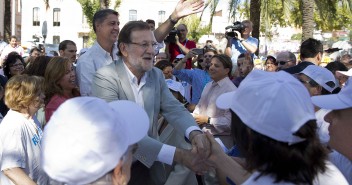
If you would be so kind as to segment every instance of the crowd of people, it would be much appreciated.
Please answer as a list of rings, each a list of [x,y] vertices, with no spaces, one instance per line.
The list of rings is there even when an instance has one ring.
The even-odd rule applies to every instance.
[[[205,2],[180,0],[167,20],[156,28],[154,20],[128,22],[120,30],[119,13],[111,9],[98,10],[94,15],[92,27],[96,35],[95,43],[77,57],[77,46],[72,40],[65,40],[60,43],[57,56],[45,56],[39,48],[32,48],[29,57],[23,59],[23,50],[17,43],[17,38],[13,36],[9,45],[0,47],[1,72],[0,81],[0,111],[1,115],[0,130],[0,185],[26,184],[33,185],[95,184],[114,185],[126,184],[135,185],[146,184],[150,185],[197,184],[201,185],[234,184],[340,184],[352,184],[352,116],[352,57],[346,54],[338,61],[334,61],[323,67],[319,65],[322,61],[324,50],[321,42],[311,38],[301,43],[299,60],[290,50],[267,56],[262,69],[256,69],[254,59],[258,46],[258,39],[251,37],[253,24],[249,20],[242,21],[243,29],[234,31],[234,36],[227,35],[227,48],[217,49],[210,40],[203,48],[197,48],[196,42],[187,39],[188,29],[179,19],[203,10]]]

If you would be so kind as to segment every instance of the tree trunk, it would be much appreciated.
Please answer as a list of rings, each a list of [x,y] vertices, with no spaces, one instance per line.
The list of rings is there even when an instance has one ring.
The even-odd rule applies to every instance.
[[[100,9],[105,9],[109,8],[110,0],[100,0]]]
[[[11,0],[5,0],[4,4],[5,3],[4,7],[5,5],[4,21],[4,35],[3,33],[4,40],[8,42],[10,37],[11,37],[11,34],[15,34],[16,33],[11,33]]]
[[[314,0],[302,0],[302,42],[309,38],[313,38],[314,24],[315,26],[314,19]]]
[[[258,39],[259,41],[260,31],[260,22],[261,4],[261,0],[251,0],[250,3],[250,20],[253,24],[253,27],[252,36]],[[257,46],[258,48],[257,52],[256,50],[256,55],[258,55],[259,51],[259,46]]]

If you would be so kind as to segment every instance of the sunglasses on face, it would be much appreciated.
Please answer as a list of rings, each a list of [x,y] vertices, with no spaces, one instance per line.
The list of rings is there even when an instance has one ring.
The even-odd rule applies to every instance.
[[[197,63],[201,63],[205,60],[201,59],[196,60],[199,62]]]
[[[284,65],[289,62],[292,62],[290,61],[278,61],[278,64],[283,65]]]

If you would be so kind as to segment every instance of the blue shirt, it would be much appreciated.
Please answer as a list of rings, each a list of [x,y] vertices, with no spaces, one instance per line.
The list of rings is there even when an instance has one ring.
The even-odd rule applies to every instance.
[[[173,70],[173,74],[180,80],[185,81],[190,84],[191,84],[192,88],[192,94],[191,101],[190,103],[194,104],[198,104],[199,101],[202,93],[203,89],[207,83],[211,81],[211,79],[208,73],[208,72],[205,71],[200,69],[194,68],[196,69],[189,69]]]
[[[238,39],[232,39],[231,49],[232,53],[231,59],[233,64],[233,73],[236,70],[237,66],[237,60],[239,55],[243,53],[247,52],[247,50]],[[255,38],[250,36],[246,40],[245,38],[245,43],[246,42],[253,46],[258,47],[258,39]],[[252,59],[254,56],[254,54],[251,54]]]

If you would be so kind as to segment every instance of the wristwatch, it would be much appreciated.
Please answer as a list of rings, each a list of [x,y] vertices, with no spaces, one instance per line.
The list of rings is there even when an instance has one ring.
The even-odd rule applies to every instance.
[[[172,24],[177,24],[178,20],[174,20],[171,18],[171,14],[168,19],[169,19]]]

